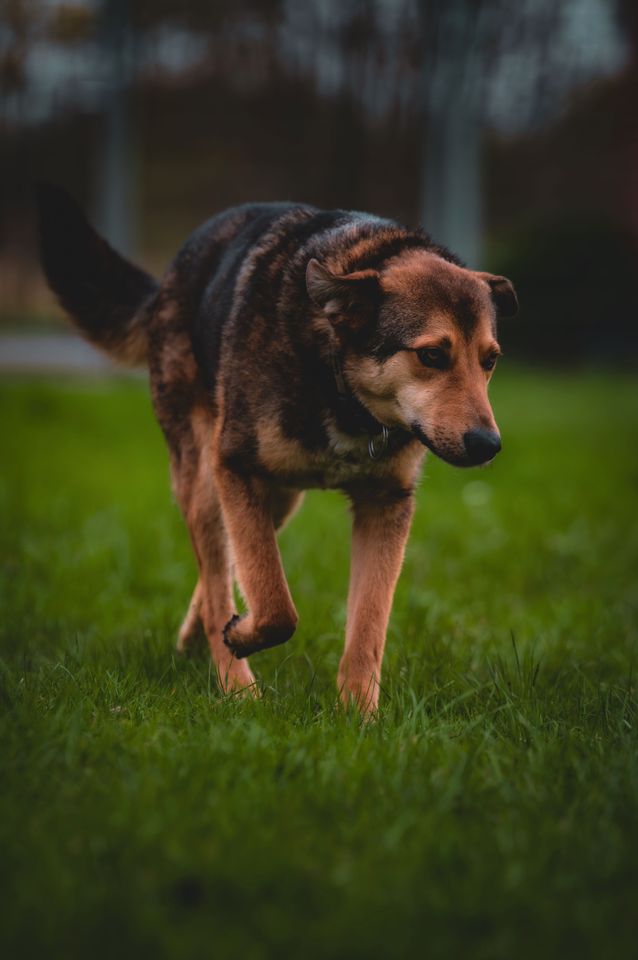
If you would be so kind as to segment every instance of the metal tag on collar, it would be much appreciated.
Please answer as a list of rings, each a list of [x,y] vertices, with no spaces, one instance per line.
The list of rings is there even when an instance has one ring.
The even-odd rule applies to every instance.
[[[368,444],[369,457],[373,460],[379,459],[386,449],[387,449],[389,436],[389,429],[383,424],[380,437],[370,437]]]

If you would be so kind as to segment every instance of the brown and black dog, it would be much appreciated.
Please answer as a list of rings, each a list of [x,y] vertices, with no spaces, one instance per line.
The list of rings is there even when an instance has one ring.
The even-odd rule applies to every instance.
[[[390,220],[343,210],[325,211],[299,204],[251,204],[227,210],[209,220],[187,240],[160,284],[125,260],[97,235],[69,195],[53,186],[39,188],[42,263],[50,285],[80,330],[94,343],[125,363],[148,363],[153,405],[169,446],[173,488],[189,528],[200,577],[179,635],[178,648],[185,651],[202,622],[223,690],[256,689],[246,656],[289,640],[298,622],[278,551],[276,532],[296,508],[307,488],[338,488],[351,500],[353,519],[351,568],[345,648],[337,677],[340,696],[368,713],[376,709],[387,624],[414,508],[414,492],[426,447],[452,465],[471,466],[489,462],[500,449],[500,439],[486,391],[499,353],[495,319],[517,312],[516,296],[509,280],[468,269],[421,231],[411,231]],[[232,582],[233,569],[249,610],[241,618],[233,611]]]

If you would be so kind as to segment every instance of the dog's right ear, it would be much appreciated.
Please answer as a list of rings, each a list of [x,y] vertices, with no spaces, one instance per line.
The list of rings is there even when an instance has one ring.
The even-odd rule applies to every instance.
[[[362,326],[374,313],[380,300],[381,292],[378,273],[373,270],[364,270],[342,275],[334,274],[314,258],[309,261],[306,272],[306,285],[308,294],[312,302],[323,310],[333,323],[338,323],[340,318],[355,326]]]

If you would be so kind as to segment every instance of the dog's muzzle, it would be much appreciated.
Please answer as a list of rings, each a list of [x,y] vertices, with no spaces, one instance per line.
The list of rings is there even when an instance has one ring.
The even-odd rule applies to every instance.
[[[492,460],[501,449],[501,443],[500,436],[497,432],[483,428],[477,428],[466,432],[462,437],[463,446],[459,448],[440,445],[434,443],[417,423],[411,423],[412,433],[429,449],[438,457],[451,465],[458,467],[472,467],[487,463]]]

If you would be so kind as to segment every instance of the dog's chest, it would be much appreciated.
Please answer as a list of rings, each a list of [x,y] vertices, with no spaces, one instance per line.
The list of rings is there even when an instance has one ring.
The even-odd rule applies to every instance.
[[[343,455],[326,458],[319,466],[321,478],[321,485],[330,488],[336,488],[368,475],[375,469],[367,453],[358,458],[344,458]]]
[[[326,447],[320,450],[309,450],[301,443],[284,435],[279,426],[271,422],[258,425],[258,455],[260,463],[271,474],[300,487],[338,488],[354,481],[385,472],[386,466],[381,459],[375,460],[369,456],[369,438],[363,435],[355,437],[342,434],[329,424],[327,428],[328,440]]]

